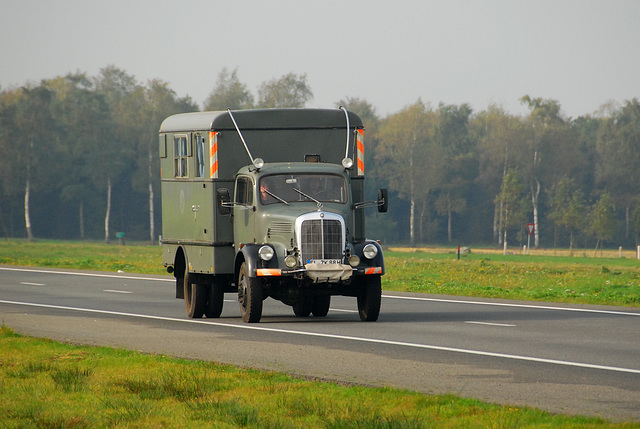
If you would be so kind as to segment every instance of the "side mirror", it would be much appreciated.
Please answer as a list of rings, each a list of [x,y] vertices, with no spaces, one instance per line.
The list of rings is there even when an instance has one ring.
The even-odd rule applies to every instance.
[[[388,209],[388,192],[386,188],[382,188],[378,190],[378,211],[382,213],[386,213]]]
[[[218,210],[221,215],[228,215],[231,211],[231,207],[228,205],[224,205],[230,202],[230,191],[226,188],[219,188],[217,191]]]

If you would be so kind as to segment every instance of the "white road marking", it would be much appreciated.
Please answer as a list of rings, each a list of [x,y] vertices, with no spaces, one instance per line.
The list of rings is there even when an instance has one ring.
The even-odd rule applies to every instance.
[[[39,283],[25,282],[21,282],[19,283],[23,285],[38,286],[45,286],[46,284]]]
[[[110,293],[130,294],[134,293],[132,291],[114,290],[103,290],[103,292]]]
[[[493,323],[488,322],[470,321],[465,321],[465,323],[470,324],[475,324],[492,326],[509,327],[514,327],[517,325],[513,324]]]
[[[339,309],[335,308],[331,307],[333,308],[330,308],[330,311],[338,312],[351,313],[358,313],[358,310]]]
[[[0,271],[2,270],[7,271],[30,272],[53,274],[71,275],[78,276],[96,277],[107,278],[129,279],[138,280],[158,281],[171,282],[175,282],[175,279],[171,278],[151,277],[129,276],[114,274],[87,273],[81,272],[59,271],[36,269],[16,268],[4,267],[0,267]]]
[[[208,320],[184,319],[102,310],[80,308],[52,305],[21,302],[0,300],[2,304],[25,306],[90,313],[120,316],[174,322],[196,324],[257,331],[313,337],[336,339],[357,342],[378,344],[407,347],[482,356],[567,366],[634,374],[640,374],[640,369],[618,367],[603,365],[534,357],[491,352],[442,346],[387,340],[332,334],[310,332],[264,327],[247,324],[240,325],[220,322],[212,322]]]
[[[554,306],[529,304],[505,303],[449,299],[418,297],[411,297],[388,295],[382,294],[382,298],[420,301],[440,302],[460,304],[480,305],[524,308],[548,310],[567,311],[593,313],[608,314],[632,316],[640,316],[640,312],[628,312],[613,310],[603,310],[583,308],[578,308]]]

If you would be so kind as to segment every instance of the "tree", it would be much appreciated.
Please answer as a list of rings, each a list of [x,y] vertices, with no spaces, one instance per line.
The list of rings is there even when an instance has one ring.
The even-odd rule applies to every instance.
[[[240,82],[237,75],[237,68],[230,73],[225,66],[220,72],[217,79],[216,86],[204,102],[204,110],[209,111],[225,110],[228,108],[232,110],[247,109],[253,107],[253,98],[246,85]]]
[[[420,100],[414,104],[406,107],[400,112],[390,116],[382,122],[378,134],[379,143],[375,156],[376,162],[385,168],[379,168],[379,173],[389,184],[390,189],[398,192],[401,197],[408,199],[410,205],[409,224],[409,237],[410,245],[414,247],[416,240],[415,234],[416,206],[418,201],[424,201],[425,208],[428,194],[440,184],[443,171],[438,161],[440,157],[440,147],[436,145],[433,137],[435,121],[435,113]],[[420,226],[423,221],[420,217]]]
[[[258,91],[258,107],[262,108],[303,107],[313,98],[313,94],[307,82],[307,78],[306,74],[299,76],[293,73],[290,73],[278,79],[272,79],[271,81],[265,82],[261,85]]]
[[[25,228],[28,240],[33,242],[34,238],[31,219],[31,209],[30,202],[32,190],[50,186],[54,182],[44,172],[48,166],[45,159],[47,152],[46,148],[47,136],[55,126],[51,109],[54,93],[43,85],[36,87],[26,87],[21,89],[14,114],[12,139],[19,148],[20,156],[14,161],[23,168],[19,168],[15,171],[24,182],[24,210]],[[41,172],[39,167],[43,167]]]
[[[577,188],[575,180],[565,176],[551,188],[549,205],[550,209],[549,217],[554,221],[556,225],[564,227],[568,229],[570,233],[570,254],[573,255],[574,231],[582,228],[584,221],[586,208],[584,198],[584,194]]]
[[[496,202],[498,202],[502,212],[500,217],[503,221],[503,239],[504,253],[506,254],[508,239],[508,230],[523,225],[526,221],[526,203],[524,197],[524,190],[519,175],[515,170],[511,169],[505,175],[502,183],[500,192],[496,198]]]
[[[472,182],[477,174],[477,165],[474,145],[469,135],[468,127],[472,109],[467,103],[460,106],[441,104],[437,112],[437,121],[435,129],[435,142],[441,149],[443,157],[440,161],[444,175],[438,188],[438,197],[436,201],[436,208],[439,213],[447,216],[447,240],[452,243],[453,229],[453,213],[463,213],[467,207],[466,195],[470,188]]]
[[[490,208],[493,220],[493,240],[498,244],[502,244],[504,228],[501,216],[503,212],[501,205],[503,200],[495,198],[500,192],[502,184],[508,171],[522,165],[522,158],[524,154],[523,124],[520,118],[509,114],[499,107],[492,105],[486,110],[476,115],[472,121],[471,128],[472,139],[476,142],[476,146],[478,162],[478,174],[475,180],[478,186],[478,191],[486,195],[484,200],[493,204]]]
[[[604,189],[614,200],[617,205],[625,209],[625,237],[629,236],[630,214],[630,209],[636,197],[640,195],[640,140],[640,103],[637,98],[626,102],[622,108],[617,111],[610,117],[604,120],[600,126],[596,148],[597,152],[596,183]]]
[[[58,141],[56,148],[57,158],[66,160],[66,168],[58,169],[57,180],[61,200],[77,204],[78,210],[78,227],[80,238],[85,238],[85,203],[95,191],[92,185],[93,166],[95,161],[92,157],[96,150],[107,141],[111,141],[115,135],[111,112],[104,96],[96,92],[92,81],[83,73],[75,73],[45,81],[46,85],[56,94],[53,106],[53,113],[56,121],[59,125],[51,141]]]
[[[597,239],[594,256],[596,255],[600,243],[612,238],[616,228],[615,221],[615,217],[613,200],[608,193],[604,193],[594,205],[589,215],[588,232],[592,233]]]

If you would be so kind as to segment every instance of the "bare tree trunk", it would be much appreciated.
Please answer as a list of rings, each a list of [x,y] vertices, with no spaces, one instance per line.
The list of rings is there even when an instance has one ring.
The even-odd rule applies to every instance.
[[[410,246],[413,247],[415,246],[415,183],[413,165],[413,145],[411,148],[409,160],[410,184],[410,226],[409,224],[410,232]],[[415,143],[415,137],[414,140]]]
[[[30,169],[31,168],[27,167],[27,177],[25,189],[24,203],[24,207],[25,225],[27,236],[28,241],[34,241],[34,239],[30,217]]]
[[[112,188],[111,179],[112,178],[108,177],[107,196],[107,207],[105,217],[105,243],[110,243],[109,235],[109,225],[111,206],[111,198]]]
[[[541,186],[539,181],[535,178],[535,190],[533,183],[531,189],[531,195],[533,210],[534,234],[534,247],[537,248],[539,247],[539,238],[538,205],[539,197]]]
[[[153,176],[153,170],[152,168],[153,154],[150,148],[148,151],[148,179],[149,201],[149,217],[150,227],[149,231],[150,235],[150,244],[153,245],[155,244],[155,235],[154,208],[154,199]]]
[[[448,223],[447,227],[448,235],[448,242],[451,243],[452,241],[452,212],[449,208],[448,211]]]

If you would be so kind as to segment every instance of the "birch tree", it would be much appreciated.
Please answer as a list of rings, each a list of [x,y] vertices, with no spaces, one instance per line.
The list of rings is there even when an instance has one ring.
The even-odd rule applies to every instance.
[[[442,167],[438,164],[440,148],[435,144],[433,137],[433,129],[435,122],[435,114],[419,99],[415,104],[408,106],[398,113],[392,115],[382,122],[378,134],[379,142],[375,157],[378,167],[379,174],[387,180],[390,188],[398,193],[409,201],[410,213],[408,221],[410,246],[416,246],[416,210],[417,202],[421,200],[426,201],[430,191],[438,185],[443,174]]]

